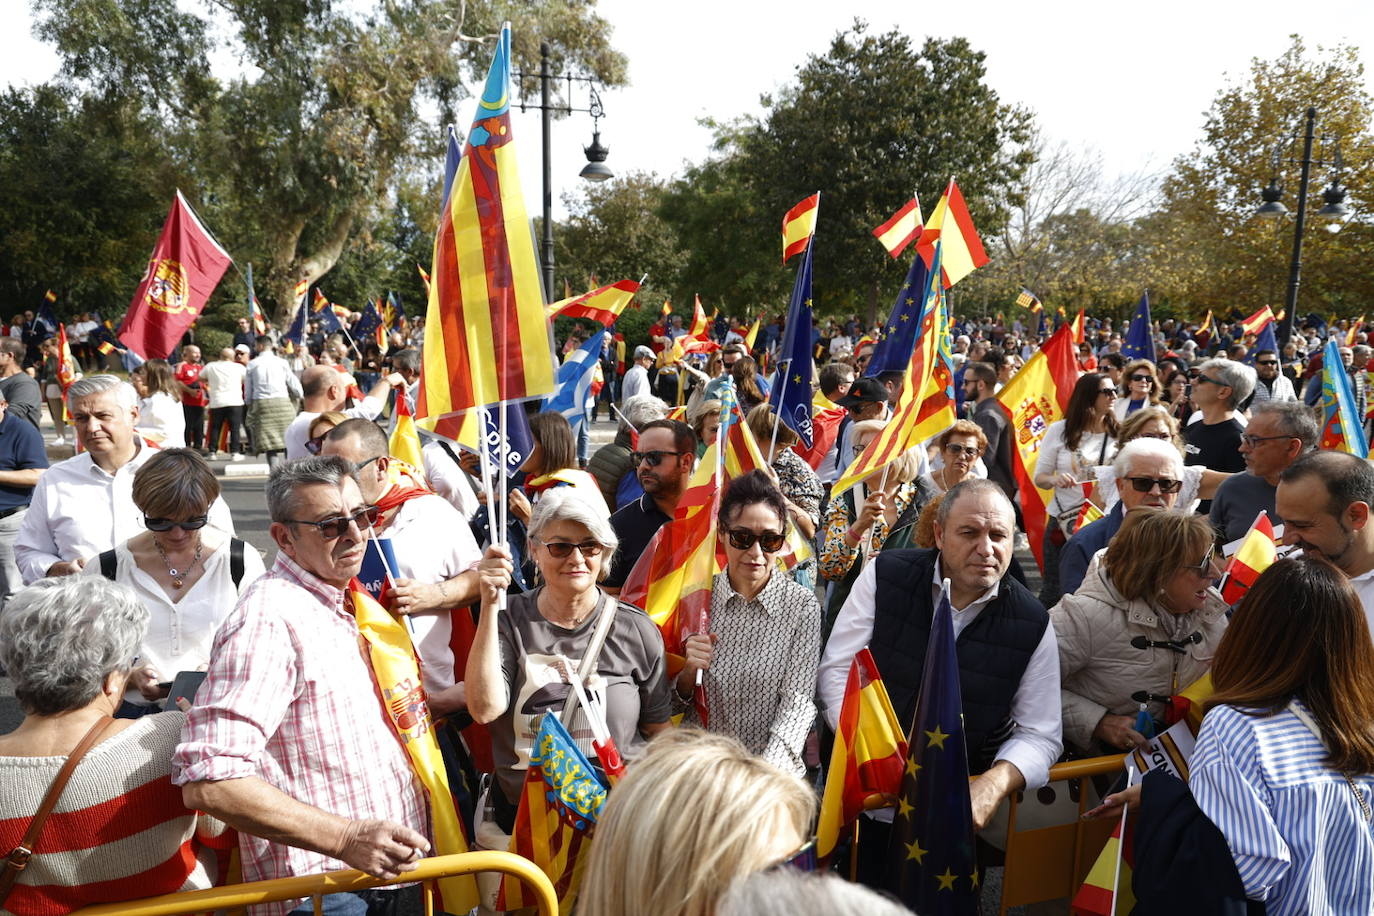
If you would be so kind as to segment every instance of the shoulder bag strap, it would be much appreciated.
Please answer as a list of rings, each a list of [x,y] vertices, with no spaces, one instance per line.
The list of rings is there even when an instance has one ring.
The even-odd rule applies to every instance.
[[[230,565],[231,579],[236,590],[238,589],[245,573],[245,542],[237,538],[231,538],[230,547]]]
[[[98,557],[101,573],[103,577],[111,581],[115,581],[117,574],[117,556],[115,548],[102,552]]]
[[[598,659],[613,623],[619,603],[618,598],[608,596],[603,592],[601,596],[601,603],[598,620],[576,675],[585,684],[590,675],[597,670]],[[578,706],[577,691],[570,691],[559,719],[565,726],[569,724]]]
[[[115,720],[109,717],[103,717],[94,723],[70,754],[54,778],[18,845],[9,854],[0,869],[0,907],[4,904],[20,874],[26,867],[33,853],[44,825],[54,809],[77,765],[85,755],[101,738]]]
[[[1318,724],[1308,711],[1295,701],[1290,700],[1287,709],[1316,737],[1323,747],[1327,747],[1322,733]],[[1348,773],[1342,773],[1356,801],[1367,824],[1374,821],[1374,810]]]

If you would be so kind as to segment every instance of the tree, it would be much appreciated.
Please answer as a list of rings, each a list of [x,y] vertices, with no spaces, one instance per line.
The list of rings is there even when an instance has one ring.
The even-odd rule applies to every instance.
[[[39,36],[54,42],[63,59],[62,80],[85,95],[134,103],[157,130],[172,159],[189,171],[194,186],[185,189],[236,257],[260,264],[261,285],[280,322],[290,318],[295,283],[315,281],[333,267],[361,227],[375,223],[393,204],[392,191],[405,176],[433,172],[442,158],[442,132],[420,118],[423,103],[435,103],[443,121],[454,121],[454,105],[465,96],[464,79],[481,79],[490,60],[491,42],[503,19],[512,20],[515,65],[531,68],[541,39],[549,42],[556,67],[586,70],[608,86],[624,82],[626,61],[608,44],[609,27],[593,12],[592,0],[477,0],[389,0],[359,15],[323,0],[211,0],[215,21],[180,9],[176,0],[36,0]],[[222,84],[211,75],[209,55],[222,42],[242,63],[246,72]]]

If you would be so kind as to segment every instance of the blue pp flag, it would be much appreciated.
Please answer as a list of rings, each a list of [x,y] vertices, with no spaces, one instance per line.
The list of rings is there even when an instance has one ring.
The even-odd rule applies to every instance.
[[[914,257],[903,287],[899,292],[888,320],[880,331],[879,338],[864,375],[868,377],[876,377],[884,371],[907,372],[920,330],[923,302],[929,282],[929,268],[919,251]]]
[[[357,577],[364,588],[379,604],[386,606],[389,599],[390,581],[398,566],[392,540],[387,537],[373,537],[368,539],[362,564]]]
[[[777,380],[769,395],[769,402],[780,421],[797,434],[806,448],[812,447],[812,364],[811,345],[813,321],[812,298],[812,245],[808,244],[798,271],[789,305],[782,349],[779,356]]]
[[[546,401],[545,408],[562,414],[568,421],[575,435],[587,418],[587,409],[592,400],[591,389],[599,363],[599,358],[607,332],[604,328],[586,341],[566,358],[557,375],[557,388],[553,396]]]
[[[1148,296],[1146,291],[1142,296],[1122,346],[1121,353],[1126,359],[1146,359],[1152,362],[1156,362],[1155,348]]]
[[[976,916],[981,878],[977,872],[967,753],[962,713],[962,702],[948,585],[947,581],[935,610],[924,666],[915,721],[908,739],[909,755],[902,779],[887,855],[886,886],[910,909],[925,916]]]

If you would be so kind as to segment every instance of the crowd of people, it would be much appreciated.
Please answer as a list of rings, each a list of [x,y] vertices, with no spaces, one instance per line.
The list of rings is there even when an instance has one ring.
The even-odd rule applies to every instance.
[[[420,466],[394,457],[386,430],[400,399],[415,399],[422,365],[416,332],[397,331],[385,353],[312,330],[294,353],[248,326],[208,365],[193,341],[120,377],[98,369],[57,390],[51,442],[39,428],[49,343],[0,336],[0,660],[26,718],[0,745],[0,853],[22,846],[35,813],[49,808],[43,841],[0,887],[0,911],[39,915],[223,882],[233,846],[245,881],[352,868],[394,879],[435,848],[431,805],[384,708],[348,591],[361,586],[407,623],[456,804],[475,848],[508,849],[540,721],[556,715],[590,760],[603,730],[629,762],[594,832],[579,913],[903,912],[900,906],[840,880],[775,870],[807,847],[852,661],[869,649],[904,729],[913,721],[942,583],[949,582],[980,865],[997,865],[999,815],[1013,794],[1045,785],[1057,760],[1138,749],[1170,723],[1176,695],[1210,673],[1213,684],[1185,797],[1222,838],[1243,896],[1275,913],[1374,912],[1374,466],[1318,445],[1322,337],[1339,334],[1361,423],[1367,406],[1364,331],[1308,320],[1279,351],[1258,350],[1238,324],[1158,323],[1154,360],[1125,357],[1120,327],[1091,318],[1065,415],[1043,432],[1033,483],[1051,494],[1040,544],[1028,544],[1026,519],[1040,501],[1017,487],[1014,430],[997,396],[1044,341],[1017,321],[958,319],[953,338],[957,422],[841,493],[834,484],[892,420],[902,373],[866,374],[878,337],[855,319],[816,327],[814,408],[838,416],[831,443],[809,449],[770,406],[783,327],[720,318],[709,353],[678,359],[679,315],[634,343],[623,375],[609,334],[601,387],[581,417],[530,409],[532,448],[509,478],[448,440],[425,438]],[[715,508],[721,565],[711,584],[704,627],[670,655],[656,623],[620,595],[659,531],[675,517],[697,464],[737,407],[766,464],[727,480]],[[265,455],[272,556],[239,538],[210,458]],[[1216,589],[1229,557],[1263,510],[1289,549],[1231,607]],[[865,813],[851,858],[861,886],[885,888],[893,810]],[[327,914],[419,912],[414,886],[328,895]],[[1169,790],[1151,781],[1106,799],[1105,807],[1160,804]],[[615,436],[593,450],[587,430],[605,403]],[[794,532],[815,549],[809,562],[780,563]],[[260,905],[262,914],[310,913],[310,903]],[[482,883],[484,912],[497,907],[496,884]],[[49,464],[69,433],[77,452]]]

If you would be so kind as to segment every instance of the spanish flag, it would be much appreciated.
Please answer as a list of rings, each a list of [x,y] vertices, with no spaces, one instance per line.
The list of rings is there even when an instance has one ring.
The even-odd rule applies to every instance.
[[[1273,526],[1265,511],[1261,510],[1238,549],[1228,562],[1220,591],[1223,599],[1229,605],[1233,605],[1240,600],[1263,571],[1275,562],[1277,555],[1277,545],[1275,540]]]
[[[1243,333],[1247,335],[1257,335],[1265,327],[1274,321],[1276,317],[1270,307],[1266,305],[1242,321],[1241,325]]]
[[[1073,343],[1076,345],[1086,342],[1085,329],[1085,310],[1080,308],[1079,312],[1072,323],[1072,329]]]
[[[1365,324],[1366,317],[1363,313],[1350,327],[1346,335],[1345,346],[1352,347],[1356,345],[1358,334]]]
[[[1127,827],[1123,841],[1122,824],[1119,820],[1106,845],[1094,863],[1085,881],[1073,899],[1070,910],[1073,916],[1112,916],[1130,913],[1136,902],[1131,886],[1133,867],[1133,827]],[[1120,863],[1119,875],[1117,869],[1118,859]]]
[[[760,329],[763,316],[761,312],[744,336],[744,344],[747,350],[753,352],[757,335]]]
[[[949,288],[977,268],[986,264],[989,260],[961,193],[952,178],[924,228],[918,247],[929,265],[935,240],[942,240],[941,262],[945,287]]]
[[[708,320],[698,294],[694,298],[694,312],[692,324],[689,330],[689,335],[699,339],[706,339],[708,328]]]
[[[832,854],[844,829],[854,822],[870,801],[875,802],[897,796],[908,751],[907,743],[876,665],[867,647],[855,655],[850,667],[817,826],[817,855],[823,860]]]
[[[917,195],[913,194],[912,198],[906,202],[885,222],[873,230],[874,235],[893,258],[898,258],[908,245],[919,238],[923,229],[923,220]]]
[[[408,402],[406,391],[402,388],[395,391],[393,427],[389,437],[389,451],[391,456],[405,462],[414,468],[423,469],[424,465],[421,443]]]
[[[801,201],[786,213],[782,222],[783,255],[782,259],[785,264],[791,257],[804,251],[814,233],[819,201],[819,191]]]
[[[640,283],[629,280],[623,280],[606,286],[602,286],[579,296],[569,297],[546,306],[546,314],[551,318],[557,316],[595,320],[608,327],[615,322],[640,288]]]

